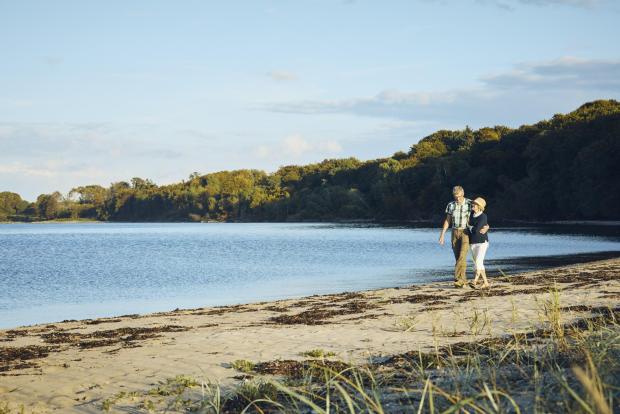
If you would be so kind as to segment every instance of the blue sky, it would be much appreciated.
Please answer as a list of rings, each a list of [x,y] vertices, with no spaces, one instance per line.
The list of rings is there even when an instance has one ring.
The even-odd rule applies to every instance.
[[[250,1],[228,2],[202,1],[0,1],[0,191],[14,191],[31,201],[39,194],[58,190],[66,194],[74,185],[104,184],[136,177],[151,178],[159,185],[179,181],[193,172],[205,173],[227,169],[255,168],[273,171],[282,165],[307,163],[335,157],[379,158],[407,148],[436,129],[506,125],[514,127],[572,110],[590,99],[620,99],[620,5],[612,0],[419,0],[397,1]]]

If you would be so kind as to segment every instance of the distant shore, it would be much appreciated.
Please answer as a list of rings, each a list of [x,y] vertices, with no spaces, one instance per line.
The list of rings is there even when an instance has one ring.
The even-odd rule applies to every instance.
[[[0,221],[0,224],[31,224],[64,223],[70,224],[81,223],[125,223],[142,224],[151,223],[155,224],[160,223],[201,223],[203,224],[216,223],[317,223],[358,224],[397,225],[422,225],[426,227],[439,227],[439,220],[417,220],[395,221],[385,220],[363,219],[340,220],[336,219],[319,221],[312,220],[308,221],[301,220],[297,221],[286,221],[282,222],[272,221],[225,221],[209,220],[195,221],[191,220],[179,221],[107,221],[92,219],[55,219],[51,220],[19,221]],[[534,226],[539,225],[543,226],[550,225],[603,226],[620,226],[620,220],[562,220],[546,221],[524,220],[499,220],[494,223],[494,226],[514,226],[529,225]]]
[[[52,220],[47,220],[25,221],[0,221],[0,224],[56,224],[61,223],[65,224],[86,223],[105,223],[102,221],[91,219],[54,219]]]
[[[512,221],[505,221],[508,223],[520,224],[518,223],[535,225],[537,224],[544,225],[583,225],[606,226],[620,226],[620,220],[565,220],[543,221],[526,221],[510,220]]]
[[[448,282],[398,288],[307,297],[303,298],[232,306],[177,310],[144,315],[133,315],[38,325],[0,331],[0,403],[5,402],[16,409],[23,403],[27,411],[97,412],[105,408],[121,412],[143,403],[154,383],[166,384],[170,379],[188,377],[219,382],[226,389],[257,374],[274,361],[307,361],[310,356],[322,352],[329,356],[329,360],[360,364],[367,360],[390,361],[392,357],[418,351],[429,352],[437,347],[499,337],[510,332],[531,332],[545,325],[541,317],[542,307],[556,291],[563,311],[563,322],[590,315],[596,309],[620,306],[620,258],[586,263],[492,279],[492,290],[456,289]],[[266,369],[265,374],[279,372]]]

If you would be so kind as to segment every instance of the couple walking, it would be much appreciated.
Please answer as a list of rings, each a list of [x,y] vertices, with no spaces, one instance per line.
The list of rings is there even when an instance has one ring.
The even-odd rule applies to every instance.
[[[485,288],[489,287],[484,266],[484,258],[489,245],[487,232],[489,228],[487,217],[484,211],[487,202],[481,197],[471,200],[464,197],[464,189],[460,186],[454,186],[453,191],[454,200],[447,205],[445,218],[439,240],[440,245],[444,245],[444,237],[448,227],[451,227],[451,243],[456,261],[455,270],[455,287],[467,287],[466,271],[468,250],[471,250],[474,262],[475,276],[472,287],[476,288],[480,287]],[[483,284],[478,286],[479,278],[483,279]]]

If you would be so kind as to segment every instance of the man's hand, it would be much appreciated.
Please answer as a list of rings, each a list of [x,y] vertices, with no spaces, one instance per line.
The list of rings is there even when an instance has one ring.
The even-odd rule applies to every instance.
[[[444,244],[444,237],[446,232],[450,225],[451,221],[451,215],[447,214],[442,227],[441,234],[440,232],[439,244],[442,245]]]
[[[485,225],[485,226],[481,228],[480,233],[482,234],[486,234],[488,231],[490,227],[489,225]]]

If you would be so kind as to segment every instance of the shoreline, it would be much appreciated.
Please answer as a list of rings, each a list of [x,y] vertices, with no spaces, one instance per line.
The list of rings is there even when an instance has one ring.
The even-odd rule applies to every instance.
[[[501,259],[487,260],[487,276],[492,279],[508,275],[509,277],[529,272],[577,264],[586,264],[590,262],[620,258],[620,251],[606,251],[565,255],[535,256],[529,256]],[[5,326],[0,326],[0,331],[5,330],[25,328],[40,325],[58,324],[69,320],[73,322],[87,322],[99,319],[122,318],[126,314],[110,312],[99,316],[85,317],[77,317],[68,316],[63,320],[51,320]],[[371,288],[354,290],[358,293],[384,289],[399,288],[410,286],[422,286],[429,283],[446,283],[446,269],[430,269],[427,274],[444,276],[424,283],[413,283],[402,286],[388,286],[381,288]],[[283,296],[270,299],[266,302],[273,302],[289,300],[297,300],[312,296],[336,295],[346,293],[348,291],[335,291],[337,292],[315,293],[305,295]],[[220,304],[200,304],[199,308],[211,308],[259,304],[266,301],[256,300],[254,301],[224,303]],[[164,313],[172,311],[186,309],[175,305],[146,312],[138,312],[139,316]],[[472,278],[471,269],[468,269],[468,278]]]
[[[620,303],[620,258],[616,258],[530,272],[492,280],[492,290],[455,289],[450,282],[436,282],[422,285],[335,294],[239,305],[176,310],[166,312],[34,325],[20,328],[0,330],[0,403],[5,401],[14,408],[23,403],[27,411],[100,412],[104,401],[111,396],[145,390],[166,379],[187,376],[218,382],[225,388],[233,386],[248,375],[233,368],[236,361],[268,363],[275,361],[303,361],[307,359],[302,353],[318,349],[334,354],[333,359],[360,365],[369,359],[380,360],[409,352],[428,351],[434,347],[499,337],[510,332],[527,332],[541,328],[541,304],[548,300],[551,291],[557,291],[563,307],[567,309],[566,322],[588,314],[595,307],[617,307]],[[474,321],[485,320],[484,324],[474,327]]]
[[[328,223],[341,224],[363,224],[390,225],[413,225],[417,226],[422,225],[427,227],[440,229],[440,220],[434,219],[406,220],[386,220],[364,219],[354,219],[342,220],[334,219],[317,221],[313,220],[309,221],[300,220],[284,221],[228,221],[206,220],[197,221],[193,220],[149,221],[117,221],[89,219],[53,219],[51,220],[19,221],[0,221],[0,224],[68,224],[91,223],[112,223],[141,224],[175,224],[184,223],[207,224],[220,224],[224,223],[231,224],[267,224],[278,223],[289,224],[293,223],[308,224],[324,224]],[[495,221],[495,226],[516,226],[525,225],[530,226],[566,225],[589,226],[620,226],[620,220],[558,220],[548,221],[526,220],[515,220],[501,219]]]

